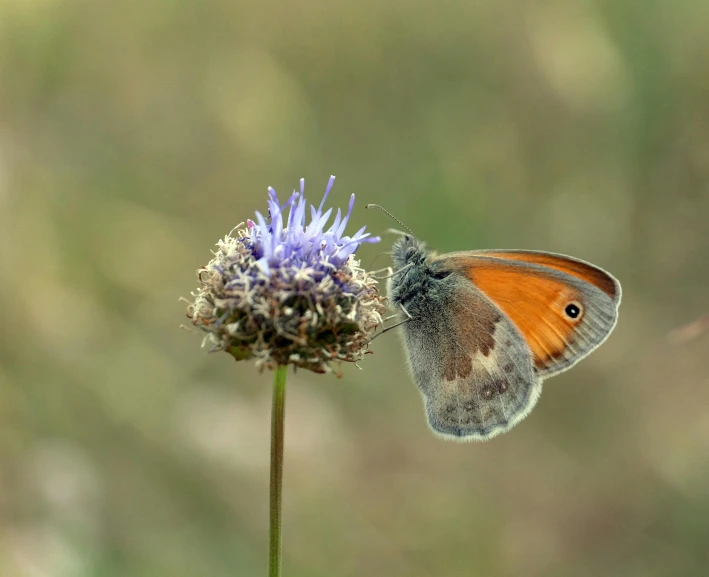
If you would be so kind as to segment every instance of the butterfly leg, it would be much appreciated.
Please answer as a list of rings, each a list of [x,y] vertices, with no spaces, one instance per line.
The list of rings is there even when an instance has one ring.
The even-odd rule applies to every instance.
[[[378,337],[387,332],[413,320],[413,318],[403,306],[404,305],[400,305],[403,311],[407,316],[407,318],[389,327],[385,328],[379,333],[373,336],[366,344],[368,344]],[[388,317],[391,318],[393,317]]]
[[[376,278],[376,275],[386,272],[389,276],[393,274],[393,268],[390,266],[384,268],[373,271],[370,271],[370,274]],[[383,278],[387,278],[389,277],[385,277]]]
[[[382,270],[388,270],[390,274],[388,276],[380,277],[373,277],[377,280],[383,280],[390,279],[413,266],[413,263],[411,263],[395,271],[391,267],[387,267],[387,269]],[[379,270],[374,272],[380,272]]]

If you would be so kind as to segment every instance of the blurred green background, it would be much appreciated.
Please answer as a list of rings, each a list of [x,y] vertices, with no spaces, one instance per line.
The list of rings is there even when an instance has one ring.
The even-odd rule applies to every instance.
[[[286,195],[305,176],[310,200],[319,200],[330,173],[339,177],[330,200],[344,207],[351,192],[358,194],[353,224],[379,233],[393,224],[384,214],[363,211],[365,202],[382,203],[439,252],[472,248],[529,248],[572,254],[608,269],[624,284],[619,326],[606,344],[578,367],[548,382],[536,411],[510,433],[484,444],[457,445],[437,440],[428,432],[418,394],[406,373],[397,336],[378,338],[361,371],[345,365],[343,379],[300,372],[288,382],[284,555],[286,576],[704,576],[709,559],[709,334],[672,347],[666,333],[709,311],[709,2],[692,0],[354,2],[249,2],[0,0],[0,248],[4,325],[0,339],[0,575],[4,577],[228,577],[266,574],[270,375],[199,348],[200,337],[177,328],[185,319],[179,296],[188,296],[217,239],[265,205],[267,184]],[[363,266],[383,268],[391,238],[360,250]]]

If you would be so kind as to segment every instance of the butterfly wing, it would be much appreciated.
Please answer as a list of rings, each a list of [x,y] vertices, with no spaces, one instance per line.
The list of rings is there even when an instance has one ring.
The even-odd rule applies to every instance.
[[[517,328],[463,275],[453,274],[438,282],[429,294],[418,293],[406,306],[418,312],[403,327],[402,332],[411,372],[423,396],[428,422],[434,433],[445,438],[461,441],[486,440],[513,427],[531,411],[541,392],[541,380],[534,372],[531,352]]]
[[[529,251],[474,251],[447,254],[437,258],[438,266],[457,271],[464,275],[512,321],[532,351],[534,366],[539,376],[545,378],[566,370],[598,347],[608,336],[616,324],[617,312],[621,297],[621,288],[617,280],[605,271],[588,263],[561,255]]]

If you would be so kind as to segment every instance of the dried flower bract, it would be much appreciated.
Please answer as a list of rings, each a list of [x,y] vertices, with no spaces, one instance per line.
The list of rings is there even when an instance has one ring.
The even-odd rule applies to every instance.
[[[218,242],[214,260],[198,271],[200,287],[187,313],[195,326],[207,333],[205,340],[213,351],[225,350],[239,360],[253,358],[259,368],[273,369],[280,365],[291,364],[321,373],[332,370],[339,361],[356,362],[367,352],[366,344],[383,320],[381,316],[386,309],[373,277],[361,268],[354,254],[361,243],[379,241],[361,229],[351,237],[343,235],[355,201],[352,194],[347,214],[343,217],[339,208],[330,227],[325,229],[333,210],[322,211],[334,181],[332,176],[319,207],[309,206],[310,221],[306,223],[307,204],[304,197],[304,180],[300,180],[300,192],[294,192],[284,205],[280,205],[275,191],[269,187],[269,221],[257,211],[256,222],[249,220]]]

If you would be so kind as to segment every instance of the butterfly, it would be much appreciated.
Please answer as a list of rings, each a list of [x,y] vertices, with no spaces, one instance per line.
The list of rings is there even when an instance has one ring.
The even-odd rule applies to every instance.
[[[538,401],[545,379],[567,370],[602,344],[616,325],[622,287],[613,276],[592,264],[564,255],[524,250],[488,250],[453,252],[438,256],[412,235],[404,234],[393,245],[392,254],[396,272],[388,278],[390,303],[398,310],[410,372],[422,395],[429,426],[435,435],[453,441],[485,441],[509,430],[527,416]]]

